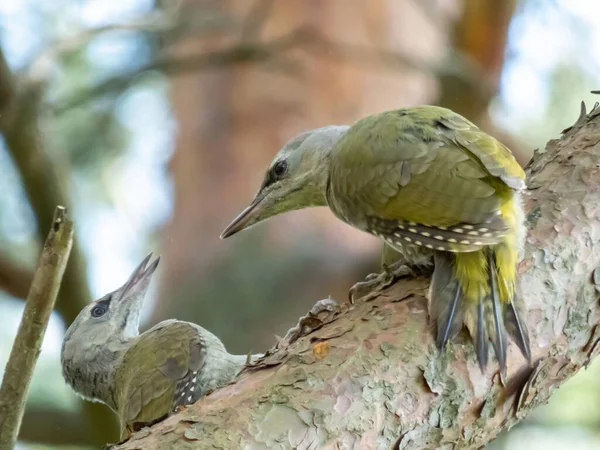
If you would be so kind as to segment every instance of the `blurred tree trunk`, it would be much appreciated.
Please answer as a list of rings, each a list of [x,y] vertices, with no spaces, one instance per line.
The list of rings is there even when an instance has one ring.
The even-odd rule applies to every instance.
[[[169,168],[174,178],[175,204],[173,219],[162,235],[165,266],[159,298],[152,322],[175,316],[198,322],[217,333],[235,351],[263,348],[272,341],[272,336],[308,307],[307,300],[329,294],[340,297],[369,270],[377,269],[379,242],[338,222],[325,210],[304,211],[277,218],[227,241],[217,239],[224,226],[252,197],[271,158],[285,141],[301,131],[331,123],[350,123],[364,115],[386,109],[434,101],[436,93],[436,74],[405,66],[386,67],[385,61],[357,62],[348,57],[346,63],[328,54],[317,54],[309,49],[298,48],[265,65],[239,65],[173,79],[172,102],[179,125],[177,147]],[[409,0],[311,0],[257,1],[238,0],[218,3],[242,24],[244,31],[236,35],[190,38],[170,50],[180,57],[218,48],[237,40],[248,42],[280,36],[300,27],[310,27],[331,41],[393,51],[434,66],[442,62],[448,46],[448,32],[453,18],[461,13],[456,0],[430,1],[442,20],[433,21],[419,3]]]
[[[462,16],[454,24],[452,32],[452,49],[448,55],[448,64],[460,62],[471,69],[472,76],[464,77],[452,72],[444,74],[439,78],[440,91],[439,104],[462,114],[499,139],[511,148],[517,159],[524,166],[532,156],[531,149],[523,148],[512,137],[495,126],[489,116],[489,105],[498,92],[502,70],[505,62],[506,47],[509,26],[516,9],[516,0],[464,0]]]
[[[453,50],[449,54],[448,64],[452,64],[452,60],[461,59],[464,63],[473,68],[473,73],[476,79],[459,77],[452,73],[440,76],[440,92],[439,103],[473,120],[480,120],[487,115],[489,103],[497,93],[501,74],[504,63],[508,28],[515,10],[516,0],[504,0],[499,2],[492,0],[464,0],[462,15],[455,23],[451,32]]]
[[[594,232],[600,224],[600,193],[597,184],[600,161],[600,107],[596,106],[590,114],[584,114],[561,139],[549,141],[545,152],[538,154],[528,169],[528,191],[526,197],[529,229],[524,258],[519,265],[520,293],[528,306],[527,323],[531,336],[532,366],[527,365],[514,343],[508,349],[506,384],[502,385],[495,360],[483,375],[479,370],[471,341],[459,336],[442,354],[436,350],[427,320],[426,296],[429,280],[406,278],[373,298],[339,310],[330,305],[302,323],[296,340],[288,336],[257,366],[245,372],[237,382],[210,395],[154,427],[136,434],[118,449],[183,449],[242,448],[265,449],[394,449],[417,450],[456,448],[470,450],[481,449],[501,432],[515,425],[536,407],[544,403],[557,388],[600,354],[600,235]]]

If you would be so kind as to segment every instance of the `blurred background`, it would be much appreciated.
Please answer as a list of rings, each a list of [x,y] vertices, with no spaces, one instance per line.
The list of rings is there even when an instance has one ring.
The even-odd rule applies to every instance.
[[[77,241],[37,367],[21,434],[20,449],[85,449],[118,439],[114,418],[105,406],[81,402],[63,382],[58,361],[63,333],[85,303],[120,286],[149,250],[163,257],[146,309],[143,328],[172,317],[199,323],[219,335],[232,353],[258,352],[267,348],[319,299],[329,296],[343,302],[351,285],[378,268],[380,244],[376,240],[337,221],[325,208],[287,214],[225,241],[217,239],[224,226],[252,198],[273,155],[284,142],[303,130],[329,124],[351,123],[369,113],[431,102],[459,111],[510,146],[524,165],[536,150],[577,119],[581,99],[592,105],[596,99],[589,91],[600,87],[600,3],[595,0],[140,0],[2,0],[0,4],[0,362],[3,369],[16,331],[33,269],[56,204],[68,204],[75,219]],[[600,363],[596,363],[559,390],[548,404],[487,448],[492,449],[600,449]]]

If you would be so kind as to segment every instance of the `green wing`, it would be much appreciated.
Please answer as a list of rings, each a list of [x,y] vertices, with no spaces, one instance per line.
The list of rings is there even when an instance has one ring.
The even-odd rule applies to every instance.
[[[416,229],[419,234],[430,235],[441,230],[452,243],[471,230],[473,236],[479,228],[484,230],[473,243],[488,244],[496,242],[507,229],[500,215],[504,204],[512,199],[512,190],[524,187],[525,174],[509,149],[461,116],[447,109],[430,106],[424,106],[387,112],[368,117],[355,124],[338,143],[332,153],[331,190],[341,208],[357,208],[364,212],[372,232],[386,234],[399,226]],[[472,251],[474,247],[469,245],[454,251]],[[460,233],[451,233],[456,228]]]
[[[124,355],[116,375],[116,392],[115,399],[120,420],[122,432],[132,432],[145,424],[149,424],[162,418],[176,409],[180,405],[192,403],[197,399],[194,391],[197,373],[202,367],[204,360],[204,346],[201,337],[196,329],[188,323],[176,321],[164,321],[138,337]]]

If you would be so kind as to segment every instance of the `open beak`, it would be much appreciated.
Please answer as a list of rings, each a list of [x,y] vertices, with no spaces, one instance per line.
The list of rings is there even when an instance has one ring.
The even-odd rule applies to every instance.
[[[259,217],[263,209],[262,202],[265,196],[257,195],[250,205],[241,212],[225,229],[221,234],[219,238],[224,239],[233,235],[245,229],[258,222]]]
[[[152,253],[149,253],[134,271],[126,283],[121,287],[121,299],[125,298],[130,291],[134,290],[135,287],[144,284],[147,286],[160,261],[160,255],[149,265],[148,264],[152,257]],[[142,282],[147,281],[146,284]]]

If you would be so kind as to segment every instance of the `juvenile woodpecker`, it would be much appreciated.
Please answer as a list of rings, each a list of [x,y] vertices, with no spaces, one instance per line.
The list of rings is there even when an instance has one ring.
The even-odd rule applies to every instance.
[[[494,348],[502,373],[505,372],[507,330],[526,358],[530,359],[529,339],[523,315],[522,304],[516,296],[516,267],[524,235],[524,220],[519,193],[525,186],[525,174],[508,148],[461,116],[447,109],[434,106],[419,106],[380,113],[366,117],[352,126],[329,126],[305,132],[288,142],[275,156],[254,199],[221,234],[223,239],[268,218],[289,211],[314,206],[328,206],[339,219],[359,229],[377,236],[415,265],[434,262],[434,269],[429,294],[429,313],[436,332],[436,344],[440,349],[466,325],[473,339],[479,363],[483,371],[487,363],[489,342]]]
[[[122,287],[85,307],[66,332],[62,346],[61,357],[64,378],[78,394],[90,401],[102,402],[111,408],[118,416],[121,432],[121,440],[127,439],[132,432],[161,420],[183,406],[194,402],[216,388],[231,381],[247,363],[247,356],[230,355],[218,338],[200,326],[191,323],[175,320],[163,321],[139,336],[138,328],[142,304],[153,274],[159,263],[158,258],[149,265],[151,253],[143,261]]]

